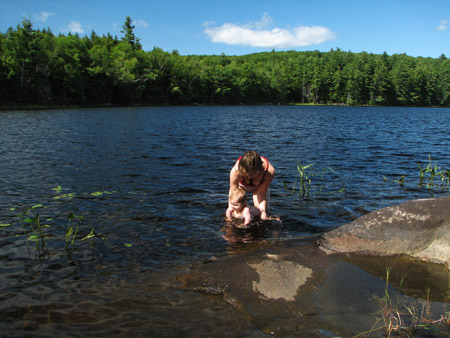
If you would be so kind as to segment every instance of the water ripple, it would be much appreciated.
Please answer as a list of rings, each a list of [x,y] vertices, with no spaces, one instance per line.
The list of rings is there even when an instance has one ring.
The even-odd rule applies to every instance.
[[[210,324],[204,333],[210,336],[224,328],[254,334],[246,325],[213,301],[205,307],[203,298],[185,294],[181,300],[176,291],[149,282],[157,279],[158,273],[174,266],[184,267],[196,261],[235,252],[273,240],[312,235],[336,228],[376,209],[411,199],[449,194],[446,190],[418,188],[418,163],[426,167],[430,158],[443,168],[450,168],[448,124],[450,109],[326,107],[237,106],[233,107],[150,107],[0,112],[0,174],[0,223],[10,225],[0,227],[0,273],[0,330],[7,336],[47,336],[51,335],[92,336],[126,336],[148,334],[166,336],[185,335],[187,329],[206,328],[203,309],[208,308]],[[223,216],[227,205],[229,171],[238,157],[249,149],[255,149],[268,158],[278,172],[271,186],[273,213],[281,217],[281,222],[265,223],[246,231],[227,226]],[[299,199],[297,162],[303,165],[314,163],[316,174],[308,198]],[[31,224],[24,221],[28,216],[36,220],[37,213],[42,224],[47,247],[38,249]],[[66,235],[69,228],[80,225],[74,245],[66,245]],[[173,318],[189,318],[192,324],[175,324]],[[406,178],[402,186],[397,181],[403,174]],[[202,325],[196,325],[196,318],[202,318]]]

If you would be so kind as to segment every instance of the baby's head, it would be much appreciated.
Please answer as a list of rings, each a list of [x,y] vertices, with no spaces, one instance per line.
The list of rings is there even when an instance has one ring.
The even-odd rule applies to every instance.
[[[237,211],[239,211],[246,206],[246,191],[240,187],[237,188],[232,190],[229,197],[229,203],[232,208]]]

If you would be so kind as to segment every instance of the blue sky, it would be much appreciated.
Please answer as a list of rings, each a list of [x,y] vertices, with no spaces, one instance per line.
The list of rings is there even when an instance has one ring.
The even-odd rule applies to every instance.
[[[240,55],[273,50],[279,51],[290,50],[305,51],[312,50],[327,51],[338,48],[347,51],[381,54],[386,51],[390,55],[398,53],[436,58],[443,54],[450,58],[450,0],[239,0],[164,0],[22,0],[0,0],[0,31],[4,33],[10,27],[16,27],[24,17],[30,19],[35,28],[49,28],[56,34],[70,32],[88,36],[93,29],[98,35],[109,34],[120,36],[125,17],[130,16],[134,23],[136,36],[140,38],[144,50],[150,50],[157,46],[168,52],[178,50],[181,55],[196,54],[215,54]]]

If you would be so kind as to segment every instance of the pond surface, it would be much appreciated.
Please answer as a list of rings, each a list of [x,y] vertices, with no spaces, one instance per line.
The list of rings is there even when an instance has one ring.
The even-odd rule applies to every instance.
[[[167,285],[167,276],[184,270],[194,263],[243,251],[260,243],[312,235],[338,227],[374,210],[411,199],[449,194],[446,189],[419,187],[418,161],[423,168],[431,161],[444,169],[450,169],[450,109],[402,108],[275,106],[234,106],[230,107],[149,107],[16,111],[0,111],[0,225],[0,329],[4,337],[41,336],[225,336],[262,336],[260,332],[220,300],[178,290]],[[278,172],[271,186],[271,212],[280,216],[282,221],[263,224],[250,231],[228,231],[224,219],[227,200],[229,171],[238,157],[249,149],[256,150],[269,159]],[[309,173],[313,184],[304,200],[299,198],[297,162],[303,165],[315,163]],[[405,174],[404,185],[396,182]]]

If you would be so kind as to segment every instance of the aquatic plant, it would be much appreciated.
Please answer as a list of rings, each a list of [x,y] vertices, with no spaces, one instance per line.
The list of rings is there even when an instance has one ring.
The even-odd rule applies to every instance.
[[[304,199],[305,197],[309,196],[313,181],[316,183],[315,192],[322,192],[323,188],[323,180],[326,173],[328,172],[337,173],[331,168],[325,168],[318,171],[314,170],[315,163],[303,165],[297,160],[297,170],[298,174],[291,189],[288,186],[286,181],[284,181],[284,186],[286,191],[290,191],[293,193],[295,193],[297,186],[298,181],[298,194],[300,199]],[[345,192],[345,188],[341,188],[339,192]]]
[[[68,250],[69,246],[73,246],[74,243],[80,227],[81,223],[84,218],[83,216],[75,216],[73,212],[71,212],[68,217],[69,221],[69,223],[65,236],[65,246]],[[71,226],[71,221],[76,218],[77,218],[79,222],[78,223],[76,229],[72,224]]]
[[[302,166],[298,161],[297,166],[297,170],[299,174],[299,194],[300,194],[302,198],[309,193],[309,190],[311,186],[312,180],[313,175],[314,177],[314,173],[310,172],[308,174],[308,169],[313,168],[311,167],[315,164],[311,164],[304,166]]]
[[[386,282],[384,292],[384,305],[380,312],[383,322],[380,326],[381,319],[377,320],[370,330],[354,336],[352,338],[361,337],[370,337],[370,334],[383,330],[385,337],[399,336],[408,337],[419,334],[423,334],[426,332],[432,332],[444,336],[449,336],[450,324],[450,311],[447,311],[437,319],[433,320],[428,318],[430,310],[430,305],[429,296],[431,291],[429,287],[426,291],[427,297],[426,302],[417,308],[413,305],[402,304],[398,296],[394,301],[390,295],[390,278],[392,267],[386,267]],[[398,287],[400,291],[406,278],[405,273],[401,278]],[[443,328],[447,327],[447,331],[443,332]],[[447,303],[447,308],[450,306]]]
[[[41,215],[34,212],[41,208],[47,208],[42,204],[37,204],[24,209],[26,210],[16,215],[18,222],[17,224],[22,228],[22,232],[25,238],[25,240],[29,256],[33,248],[37,256],[41,257],[45,254],[49,254],[53,249],[49,250],[47,238],[48,236],[47,229],[52,227],[49,223],[54,219],[46,217],[45,222],[41,222]],[[68,224],[65,233],[65,248],[68,249],[74,245],[76,239],[84,218],[83,216],[76,216],[72,211],[68,216]],[[96,236],[94,228],[91,228],[91,232],[85,237],[81,239],[81,241]],[[12,223],[1,223],[0,227],[11,227]],[[16,211],[16,207],[11,207],[10,211]],[[78,224],[73,224],[74,219],[78,220]],[[29,245],[33,242],[34,246]]]
[[[41,208],[47,208],[41,203],[28,207],[24,207],[25,211],[15,214],[18,220],[17,224],[21,227],[27,247],[29,256],[33,247],[36,255],[41,256],[54,252],[54,247],[49,250],[47,240],[48,234],[46,229],[52,227],[47,223],[53,220],[47,217],[43,225],[40,214],[34,212]],[[64,236],[64,245],[66,250],[73,249],[76,241],[83,241],[98,237],[105,240],[103,236],[96,233],[95,228],[91,227],[90,232],[81,239],[79,235],[81,228],[85,216],[77,215],[72,211],[68,216],[68,223],[65,229]],[[85,198],[99,198],[116,193],[116,191],[97,191],[86,193],[79,195],[73,192],[65,193],[62,186],[59,185],[52,189],[54,193],[52,200],[70,200],[78,196],[82,196]],[[0,229],[13,226],[15,222],[0,222]],[[8,209],[17,213],[18,206],[12,206]],[[53,234],[52,238],[61,239],[61,236],[56,236]],[[33,242],[34,247],[29,244]],[[19,209],[22,209],[22,204]],[[125,246],[130,248],[130,245]]]
[[[419,187],[424,186],[428,188],[433,188],[450,189],[450,169],[441,169],[436,163],[432,164],[431,155],[429,155],[429,161],[427,167],[423,168],[421,167],[420,163],[417,164],[419,169]],[[439,179],[439,183],[435,183],[435,179]]]
[[[53,219],[48,217],[42,218],[38,210],[48,208],[40,203],[28,207],[18,203],[16,205],[10,206],[9,210],[15,214],[13,221],[0,221],[0,230],[8,228],[19,227],[21,233],[24,237],[29,257],[33,250],[37,257],[41,257],[56,252],[55,247],[61,248],[64,244],[65,250],[73,250],[77,241],[81,242],[98,238],[104,241],[107,239],[101,234],[98,234],[93,226],[91,227],[89,233],[83,237],[80,234],[83,229],[84,216],[70,212],[68,216],[62,215],[58,215],[58,219],[65,218],[65,220],[56,222],[62,225],[57,227],[50,225]],[[114,191],[96,191],[79,194],[73,193],[66,193],[61,185],[51,189],[55,194],[50,198],[56,203],[59,203],[54,200],[62,200],[69,201],[76,197],[80,196],[91,199],[103,198],[118,192]],[[52,237],[51,248],[48,241],[48,237]],[[124,247],[130,247],[134,244],[126,243]],[[128,192],[128,194],[138,194],[134,192]],[[47,228],[54,228],[51,232]],[[62,235],[60,231],[64,231]]]
[[[405,180],[406,175],[402,175],[398,180],[393,180],[394,183],[398,183],[400,186],[404,186]],[[383,177],[384,181],[389,181],[389,179],[384,176]]]
[[[20,222],[22,226],[26,241],[28,252],[30,252],[29,240],[35,242],[35,249],[37,254],[40,255],[48,251],[47,245],[46,238],[45,228],[50,226],[48,225],[42,225],[40,219],[40,214],[31,215],[31,211],[36,209],[45,207],[41,204],[36,204],[29,208],[24,212],[18,215]],[[31,231],[32,234],[28,236]]]
[[[424,187],[430,189],[437,189],[450,190],[450,169],[443,169],[436,164],[438,163],[432,163],[431,156],[430,154],[427,167],[422,167],[420,163],[416,163],[419,169],[419,181],[418,185],[420,188]],[[403,187],[405,182],[406,175],[402,175],[399,179],[395,179],[391,180],[383,176],[384,182],[389,182],[396,183]]]
[[[90,233],[86,236],[81,239],[81,241],[83,241],[97,236],[97,235],[94,228],[92,226]],[[102,239],[104,239],[103,236]]]

